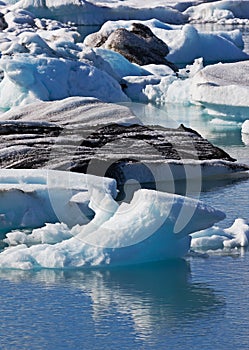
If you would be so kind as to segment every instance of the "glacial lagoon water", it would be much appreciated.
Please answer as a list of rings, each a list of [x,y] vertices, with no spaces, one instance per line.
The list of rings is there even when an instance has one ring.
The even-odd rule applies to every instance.
[[[0,271],[0,310],[1,316],[0,339],[0,349],[8,350],[43,349],[53,350],[58,349],[198,349],[206,350],[218,349],[249,349],[248,325],[249,321],[249,308],[247,304],[249,285],[249,251],[245,249],[238,249],[229,254],[216,254],[208,256],[190,256],[183,260],[122,268],[85,270],[51,270],[29,271],[5,270]],[[223,148],[238,160],[249,164],[249,147],[241,135],[241,122],[249,117],[249,110],[239,120],[233,115],[228,119],[197,106],[186,106],[166,106],[159,123],[166,124],[165,112],[171,121],[180,122],[194,128],[216,145]],[[249,178],[237,180],[233,179],[208,184],[199,195],[201,199],[226,213],[227,217],[219,226],[229,227],[237,216],[249,220]]]

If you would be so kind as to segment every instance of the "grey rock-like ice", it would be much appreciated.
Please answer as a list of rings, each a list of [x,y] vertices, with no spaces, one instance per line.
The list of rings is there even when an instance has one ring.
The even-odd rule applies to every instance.
[[[39,102],[14,109],[1,115],[0,122],[0,132],[2,139],[0,150],[1,168],[46,168],[80,172],[102,176],[114,177],[120,185],[131,179],[135,179],[140,183],[157,183],[167,181],[173,177],[173,181],[188,178],[209,177],[248,170],[246,166],[239,164],[225,152],[219,148],[214,146],[195,131],[182,125],[177,129],[164,128],[159,126],[150,127],[143,125],[128,107],[104,103],[92,98],[72,97],[64,100],[53,102]]]

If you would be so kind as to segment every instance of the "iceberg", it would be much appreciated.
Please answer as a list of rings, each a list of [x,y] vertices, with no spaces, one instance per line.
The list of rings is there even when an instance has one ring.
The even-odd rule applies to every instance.
[[[105,47],[105,43],[100,47],[93,47],[96,38],[107,38],[116,29],[121,27],[130,30],[135,20],[107,21],[98,32],[88,36],[83,43],[80,43],[79,34],[75,27],[50,19],[40,19],[31,13],[23,10],[11,8],[9,4],[3,11],[2,24],[2,30],[0,34],[0,49],[1,53],[0,64],[1,73],[0,90],[0,101],[1,111],[5,111],[13,107],[31,103],[38,100],[46,101],[63,99],[72,96],[92,96],[107,102],[123,102],[136,99],[137,101],[162,103],[166,102],[189,103],[195,101],[190,94],[192,81],[186,78],[191,76],[181,72],[178,76],[170,69],[150,67],[131,63],[121,55]],[[223,61],[245,60],[249,56],[242,51],[243,43],[240,31],[236,30],[227,32],[207,33],[202,33],[189,24],[181,26],[167,24],[155,19],[138,22],[149,27],[156,36],[168,45],[169,51],[167,58],[181,66],[193,62],[195,58],[201,57],[205,64]],[[193,67],[197,67],[194,62]]]
[[[247,119],[248,111],[248,81],[246,72],[248,71],[248,60],[244,61],[229,63],[221,63],[210,65],[203,67],[203,59],[196,59],[193,65],[189,65],[179,71],[179,77],[170,75],[139,77],[125,77],[128,86],[125,90],[126,94],[131,97],[134,94],[138,102],[153,102],[154,104],[163,105],[167,103],[179,103],[187,106],[193,104],[204,107],[215,115],[230,116],[238,122],[242,122]]]
[[[234,113],[237,119],[240,118],[245,120],[249,106],[248,97],[248,91],[249,82],[248,77],[249,61],[242,61],[244,62],[226,63],[221,63],[214,65],[208,66],[198,72],[193,78],[191,86],[191,99],[196,103],[200,103],[208,108],[213,109],[222,113]]]
[[[31,103],[37,100],[42,100],[46,101],[63,99],[69,96],[86,96],[99,98],[107,102],[122,102],[130,100],[126,96],[122,91],[120,85],[109,75],[90,65],[84,63],[54,58],[36,58],[26,54],[17,54],[11,58],[4,57],[0,61],[0,67],[4,72],[4,77],[0,84],[0,104],[3,109],[7,110],[15,106]]]
[[[192,234],[191,247],[194,251],[199,251],[211,253],[231,253],[239,248],[248,246],[249,238],[249,226],[245,219],[237,218],[234,222],[229,228],[223,229],[217,226],[212,227]]]
[[[136,0],[123,0],[115,1],[107,0],[103,1],[99,0],[78,1],[72,0],[55,1],[47,0],[46,2],[42,1],[26,0],[6,0],[5,2],[14,9],[24,9],[32,12],[38,17],[53,18],[65,22],[72,22],[83,25],[100,25],[109,20],[129,19],[140,20],[155,18],[164,22],[176,24],[182,24],[191,21],[201,23],[206,22],[226,24],[248,24],[249,12],[248,0],[226,1],[228,0],[216,1],[209,1],[197,0],[193,1],[181,0],[170,0],[166,1],[160,0],[150,0],[149,4]]]
[[[112,69],[109,63],[96,54],[87,52],[82,55],[82,44],[78,43],[79,34],[74,27],[49,19],[39,19],[24,10],[7,11],[3,20],[6,27],[0,34],[0,49],[1,53],[0,64],[1,73],[0,92],[0,107],[4,111],[18,105],[27,104],[39,100],[56,100],[71,96],[89,96],[96,97],[109,102],[120,102],[129,100],[122,90],[119,78]]]
[[[77,97],[72,97],[62,100],[45,102],[41,101],[20,107],[13,108],[0,116],[0,133],[2,137],[2,143],[0,148],[1,168],[43,168],[70,171],[114,178],[123,187],[127,181],[137,182],[142,185],[149,184],[162,191],[162,184],[167,183],[174,188],[178,180],[198,180],[194,182],[200,186],[204,179],[227,176],[244,173],[248,170],[248,166],[238,163],[223,150],[214,146],[195,131],[182,125],[177,128],[165,128],[157,126],[145,126],[141,121],[132,111],[132,104],[120,105],[105,103],[93,98]]]
[[[132,20],[126,21],[122,20],[118,21],[107,21],[98,32],[88,35],[84,40],[84,45],[90,47],[100,46],[107,49],[110,35],[118,29],[121,28],[131,31],[134,23],[140,23],[150,28],[154,35],[161,39],[169,47],[169,54],[167,55],[167,59],[175,64],[182,66],[193,63],[195,59],[202,57],[205,63],[205,64],[216,63],[223,61],[235,61],[248,59],[248,55],[243,50],[243,44],[242,35],[239,30],[222,31],[209,33],[207,32],[202,32],[190,24],[187,24],[179,26],[166,24],[154,19],[150,20],[144,21],[136,21]]]
[[[97,176],[49,170],[23,169],[16,170],[12,169],[1,169],[0,176],[0,217],[1,227],[0,231],[2,239],[5,233],[18,228],[29,229],[41,227],[46,223],[55,223],[59,220],[63,222],[70,227],[77,222],[83,224],[87,223],[93,218],[94,213],[88,206],[92,190],[97,190],[100,192],[107,193],[116,198],[117,194],[116,181],[112,179],[95,177]]]
[[[172,23],[184,23],[187,18],[184,14],[179,11],[174,7],[165,5],[165,1],[152,0],[149,4],[143,3],[140,1],[129,1],[131,0],[121,1],[90,1],[62,0],[64,1],[56,0],[37,1],[31,0],[21,0],[16,2],[10,7],[13,9],[24,9],[32,12],[38,17],[52,18],[64,22],[72,22],[78,25],[100,25],[110,19],[114,20],[123,19],[145,19],[156,18],[165,22]],[[6,3],[13,4],[13,0],[7,0]]]
[[[248,24],[249,14],[249,1],[245,0],[241,0],[231,1],[224,0],[220,1],[214,1],[206,3],[205,2],[198,5],[192,6],[185,10],[184,14],[187,15],[189,20],[200,23],[200,22],[204,22],[224,24]]]
[[[30,237],[24,237],[25,233],[15,232],[8,233],[5,241],[9,244],[18,244],[4,249],[0,254],[0,268],[30,269],[37,268],[78,268],[90,266],[112,266],[144,263],[182,257],[188,252],[190,245],[190,233],[212,226],[216,222],[224,219],[225,214],[212,208],[199,201],[185,197],[149,190],[138,190],[134,195],[130,203],[122,203],[119,207],[110,194],[101,195],[93,190],[89,206],[96,212],[92,221],[85,225],[76,225],[71,230],[61,225],[50,225],[32,232]],[[50,243],[38,243],[43,239]]]

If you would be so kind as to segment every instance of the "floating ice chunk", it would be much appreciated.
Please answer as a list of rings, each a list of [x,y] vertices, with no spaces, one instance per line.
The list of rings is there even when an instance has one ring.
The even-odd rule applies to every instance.
[[[73,237],[69,229],[66,224],[62,223],[57,223],[53,224],[49,223],[45,225],[45,227],[34,229],[31,234],[27,231],[24,230],[20,231],[18,230],[7,233],[6,237],[3,241],[10,246],[15,246],[19,244],[25,244],[29,246],[37,244],[44,244],[42,243],[54,244]]]
[[[216,226],[214,226],[208,229],[198,232],[192,234],[191,247],[192,249],[202,251],[208,251],[225,250],[248,246],[249,232],[249,226],[244,219],[239,218],[234,221],[232,226],[226,229],[222,229]]]
[[[40,227],[46,223],[54,223],[59,220],[62,221],[71,227],[74,226],[76,221],[80,224],[85,224],[93,217],[94,213],[89,207],[90,194],[94,188],[100,192],[107,193],[115,198],[117,194],[116,181],[112,179],[102,178],[96,176],[58,171],[26,169],[14,170],[1,169],[0,174],[0,218],[1,226],[0,231],[2,235],[12,229]],[[81,199],[75,200],[75,195],[81,195]]]
[[[248,59],[248,55],[242,51],[243,45],[242,33],[238,30],[211,32],[202,32],[190,24],[187,24],[183,26],[170,26],[155,20],[149,20],[147,21],[137,21],[149,27],[155,35],[166,43],[169,49],[168,60],[176,64],[184,65],[193,63],[195,59],[202,57],[206,63],[216,63],[221,61],[226,62]],[[85,38],[84,43],[87,46],[93,47],[101,45],[105,46],[105,41],[110,35],[114,31],[118,28],[124,28],[128,30],[132,30],[132,24],[135,22],[130,20],[128,21],[119,21],[115,22],[109,21],[105,23],[97,33],[90,34]]]
[[[249,16],[249,3],[247,0],[233,1],[221,0],[223,1],[217,1],[200,4],[196,6],[189,7],[184,13],[189,16],[190,20],[198,22],[208,22],[234,24],[247,24]]]
[[[186,24],[181,30],[175,31],[167,31],[169,38],[164,40],[169,45],[170,52],[167,56],[167,59],[175,63],[192,63],[196,58],[203,57],[205,63],[213,63],[221,61],[235,61],[244,59],[248,59],[249,56],[240,49],[236,44],[237,43],[233,38],[234,32],[230,38],[227,32],[226,35],[211,33],[204,33],[200,32],[190,24]],[[241,33],[235,33],[241,37]],[[171,36],[171,41],[169,40]]]
[[[210,124],[213,124],[215,126],[221,126],[222,128],[225,127],[237,127],[241,125],[241,123],[235,121],[223,119],[221,118],[215,118],[211,120],[210,119]]]
[[[137,101],[142,102],[153,102],[157,104],[172,103],[177,103],[188,104],[192,103],[191,89],[193,81],[192,79],[195,75],[197,73],[203,69],[203,59],[201,58],[194,61],[193,65],[187,65],[186,68],[179,70],[178,76],[170,74],[163,74],[154,76],[144,77],[125,77],[128,86],[125,90],[126,94],[131,98]],[[159,72],[161,70],[159,67]]]
[[[18,54],[11,58],[4,58],[0,59],[0,66],[4,71],[4,78],[0,84],[0,104],[2,108],[7,109],[17,105],[29,103],[38,99],[47,101],[52,100],[57,100],[72,96],[90,96],[95,97],[107,102],[117,102],[128,101],[127,97],[122,91],[120,86],[117,81],[107,74],[94,67],[84,63],[68,60],[47,57],[37,58],[23,54]]]
[[[249,134],[249,120],[246,120],[242,125],[242,131],[241,129],[242,133],[247,134]]]
[[[187,17],[175,8],[169,6],[165,6],[165,1],[151,0],[149,4],[145,2],[144,3],[129,0],[112,2],[108,1],[102,2],[94,1],[87,1],[65,0],[64,1],[56,0],[37,1],[31,0],[21,0],[12,6],[13,9],[25,9],[33,13],[38,17],[46,17],[58,19],[64,22],[71,22],[83,25],[98,25],[102,24],[108,20],[129,19],[145,19],[156,18],[165,22],[172,23],[184,23]],[[8,3],[13,2],[10,0],[5,1]]]
[[[249,226],[244,219],[237,218],[239,219],[236,219],[231,227],[224,230],[226,233],[230,234],[235,237],[229,241],[224,240],[224,247],[227,248],[244,247],[248,246],[249,232]]]
[[[247,118],[249,105],[248,99],[249,87],[249,81],[247,72],[249,69],[249,61],[244,61],[232,63],[221,63],[204,67],[203,69],[202,63],[202,59],[197,59],[194,63],[179,71],[178,77],[172,75],[161,77],[156,76],[157,79],[139,77],[139,86],[137,85],[136,99],[141,102],[146,101],[153,101],[154,103],[163,104],[169,102],[175,103],[203,105],[211,112],[219,115],[223,114],[224,118],[228,114],[236,116],[236,122],[242,122]],[[135,79],[128,78],[129,84],[127,94],[132,97],[131,89]]]
[[[194,76],[191,88],[192,101],[199,102],[206,106],[220,111],[226,113],[227,109],[226,106],[238,108],[234,112],[239,116],[245,112],[245,107],[249,107],[248,95],[249,91],[249,81],[248,77],[249,65],[249,61],[240,62],[223,64],[218,64],[206,67],[199,72]]]
[[[135,193],[130,204],[124,203],[118,206],[110,195],[93,192],[91,201],[96,212],[94,219],[86,226],[77,225],[70,230],[72,237],[55,244],[37,244],[30,247],[24,244],[19,245],[5,249],[0,255],[0,268],[18,268],[22,269],[39,268],[59,268],[108,265],[122,265],[148,262],[181,257],[186,254],[190,246],[190,233],[200,229],[207,228],[225,217],[223,213],[195,200],[185,197],[148,190],[140,190]],[[188,214],[188,219],[180,230],[176,230],[177,222],[183,220]],[[52,226],[45,226],[46,235],[50,236],[48,231]],[[60,240],[62,235],[56,231],[55,237]],[[20,238],[17,234],[16,238],[9,236],[16,242]],[[63,226],[62,231],[67,234],[67,229]],[[38,232],[41,236],[43,227]],[[62,228],[57,224],[56,230]]]

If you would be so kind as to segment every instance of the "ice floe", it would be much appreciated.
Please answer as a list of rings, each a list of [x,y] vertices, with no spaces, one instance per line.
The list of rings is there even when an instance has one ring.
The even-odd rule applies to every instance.
[[[192,237],[191,244],[191,248],[197,251],[204,251],[220,253],[221,251],[226,252],[230,251],[231,249],[235,249],[248,246],[249,234],[249,226],[245,219],[238,218],[234,222],[231,227],[224,229],[217,226],[214,226],[208,229],[195,233],[190,236]]]
[[[249,1],[245,0],[231,1],[224,0],[220,1],[207,2],[194,6],[188,8],[184,13],[188,16],[190,21],[203,22],[207,22],[225,24],[248,24],[249,14]]]
[[[89,206],[95,211],[95,217],[90,223],[84,226],[76,225],[71,230],[62,225],[48,225],[38,230],[34,230],[30,237],[17,231],[7,235],[6,242],[10,244],[18,244],[5,249],[0,254],[0,268],[9,268],[27,269],[36,268],[61,268],[110,265],[123,265],[156,261],[184,256],[190,248],[190,238],[189,234],[197,230],[207,228],[226,217],[223,213],[195,200],[185,197],[148,190],[140,190],[135,193],[131,203],[123,203],[119,206],[109,194],[100,197],[99,193],[93,192]]]
[[[248,97],[249,89],[248,90],[249,82],[247,73],[249,69],[249,61],[244,61],[235,63],[223,64],[222,63],[215,65],[207,66],[196,74],[193,78],[193,83],[191,88],[192,96],[192,100],[203,104],[221,112],[226,113],[229,108],[231,113],[232,108],[237,117],[245,115],[245,108],[249,107]]]

